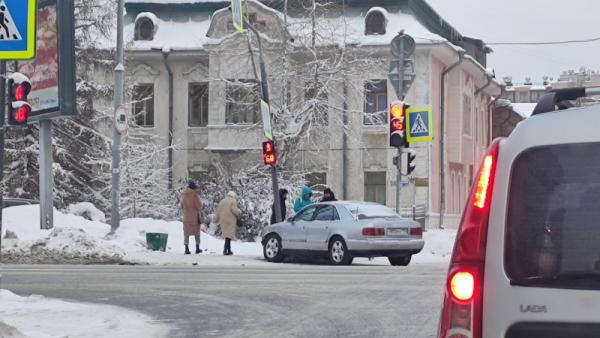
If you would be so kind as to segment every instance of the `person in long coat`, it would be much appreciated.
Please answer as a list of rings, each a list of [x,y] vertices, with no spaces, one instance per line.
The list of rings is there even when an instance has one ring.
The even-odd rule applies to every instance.
[[[224,199],[219,202],[217,209],[216,218],[215,222],[219,224],[225,241],[223,255],[232,255],[231,246],[231,240],[235,238],[237,227],[237,220],[241,213],[236,199],[237,195],[231,190]]]
[[[189,237],[194,236],[196,245],[196,249],[195,253],[198,254],[201,252],[200,247],[200,225],[203,221],[201,218],[202,203],[197,191],[198,187],[194,181],[190,181],[187,188],[183,191],[181,199],[182,215],[184,238],[185,254],[190,254],[189,245]]]

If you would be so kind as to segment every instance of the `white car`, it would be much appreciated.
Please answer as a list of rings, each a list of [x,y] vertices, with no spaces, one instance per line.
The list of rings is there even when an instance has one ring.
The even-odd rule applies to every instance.
[[[520,123],[508,138],[494,141],[485,157],[474,184],[462,218],[449,268],[438,337],[492,337],[496,338],[547,337],[600,337],[600,105],[554,110],[567,107],[569,101],[586,95],[586,89],[569,89],[546,94],[538,104],[532,116]],[[587,89],[587,95],[598,95],[599,91]]]

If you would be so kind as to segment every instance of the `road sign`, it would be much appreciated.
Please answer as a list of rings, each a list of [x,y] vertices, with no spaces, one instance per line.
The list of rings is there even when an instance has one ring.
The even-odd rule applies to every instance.
[[[272,141],[273,139],[272,126],[271,122],[270,107],[268,103],[263,100],[261,100],[261,111],[263,123],[263,126],[264,134],[267,140]]]
[[[0,0],[0,59],[5,60],[26,60],[35,57],[36,33],[36,24],[37,4],[37,0]]]
[[[231,0],[231,4],[233,19],[233,25],[236,30],[240,32],[245,32],[245,30],[243,24],[243,15],[242,0]]]
[[[434,135],[432,106],[426,106],[424,107],[411,107],[406,111],[407,117],[407,139],[408,143],[431,141]]]
[[[409,35],[402,33],[397,35],[393,39],[391,43],[391,50],[393,58],[401,59],[411,58],[414,53],[416,45],[415,44],[415,40]]]
[[[128,128],[127,109],[124,105],[121,105],[115,112],[115,127],[116,129],[119,134],[123,134],[127,132]]]

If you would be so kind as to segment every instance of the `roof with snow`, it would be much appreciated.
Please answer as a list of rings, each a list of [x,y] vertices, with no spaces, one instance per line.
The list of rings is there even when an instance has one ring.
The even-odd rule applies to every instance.
[[[526,118],[530,117],[537,104],[538,103],[511,103],[512,109],[524,118]]]
[[[423,44],[447,41],[460,42],[464,37],[444,20],[423,0],[347,0],[346,17],[320,19],[318,25],[320,30],[327,33],[320,43],[325,44],[387,45],[401,29],[414,37],[417,43]],[[204,50],[206,45],[216,41],[206,36],[215,12],[229,6],[230,0],[125,0],[127,12],[124,36],[130,50],[138,51],[169,48],[175,50]],[[154,20],[156,32],[153,41],[134,41],[135,18],[142,12],[156,14]],[[365,35],[364,28],[365,18],[369,10],[377,6],[387,19],[386,35]],[[299,38],[305,35],[311,26],[307,18],[290,18],[288,28],[292,36]],[[284,2],[277,0],[262,0],[256,4],[271,13],[282,14],[277,10]]]

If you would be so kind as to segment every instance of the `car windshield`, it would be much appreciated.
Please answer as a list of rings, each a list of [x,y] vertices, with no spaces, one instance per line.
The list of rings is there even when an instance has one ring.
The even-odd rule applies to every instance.
[[[527,285],[533,284],[554,287],[599,288],[598,277],[600,273],[600,186],[600,159],[597,155],[600,151],[600,143],[556,145],[536,148],[526,151],[515,160],[512,172],[508,204],[505,264],[507,274],[513,283]],[[566,285],[565,280],[594,280],[594,283],[578,283],[573,286]]]
[[[378,218],[393,219],[399,219],[400,217],[395,211],[382,205],[372,204],[355,204],[353,205],[346,205],[346,208],[351,212],[355,219],[361,220],[366,219],[374,219]]]

